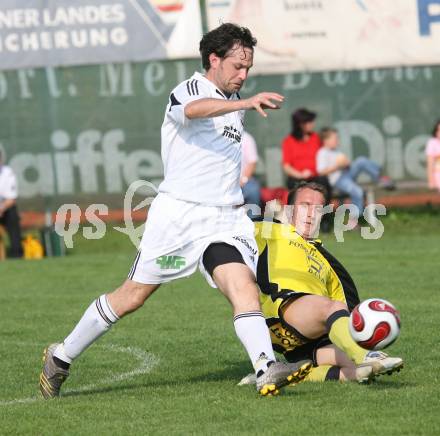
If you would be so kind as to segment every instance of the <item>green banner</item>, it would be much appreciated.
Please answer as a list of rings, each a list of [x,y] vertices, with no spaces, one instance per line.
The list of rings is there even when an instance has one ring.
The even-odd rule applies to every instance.
[[[104,203],[111,207],[122,208],[122,199],[128,185],[134,180],[143,179],[158,184],[163,174],[160,153],[160,129],[170,90],[179,82],[190,76],[200,65],[199,60],[191,60],[28,70],[0,72],[0,145],[5,151],[8,163],[13,167],[18,177],[21,207],[25,209],[54,210],[63,202],[75,202],[79,204]],[[280,147],[283,137],[289,133],[291,112],[302,105],[318,112],[317,127],[332,125],[339,129],[343,148],[350,156],[367,155],[382,165],[386,173],[397,180],[425,179],[424,147],[438,112],[438,99],[436,93],[440,87],[440,67],[421,67],[319,73],[296,73],[281,75],[250,77],[242,93],[242,97],[262,91],[276,91],[287,96],[282,110],[270,113],[266,120],[254,112],[248,112],[245,127],[256,139],[260,155],[258,174],[269,187],[283,185]]]

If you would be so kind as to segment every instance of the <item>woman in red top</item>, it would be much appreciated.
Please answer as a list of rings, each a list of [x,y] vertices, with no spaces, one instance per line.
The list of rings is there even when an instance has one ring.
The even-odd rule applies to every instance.
[[[284,138],[282,145],[282,157],[283,169],[288,178],[287,181],[287,186],[289,190],[294,189],[297,184],[302,181],[315,182],[325,187],[327,195],[326,200],[327,205],[330,199],[331,189],[328,180],[326,176],[318,176],[316,169],[316,156],[321,145],[320,136],[313,131],[315,122],[316,114],[304,108],[300,108],[292,114],[292,130],[291,134]]]

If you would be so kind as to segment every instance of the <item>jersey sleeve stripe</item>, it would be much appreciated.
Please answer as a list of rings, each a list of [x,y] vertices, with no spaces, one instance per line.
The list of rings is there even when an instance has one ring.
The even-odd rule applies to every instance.
[[[197,95],[199,94],[197,85],[197,81],[195,80],[194,79],[191,83],[191,88],[193,91],[193,95]]]
[[[187,90],[189,95],[193,95],[191,93],[189,82],[189,81],[186,82]]]

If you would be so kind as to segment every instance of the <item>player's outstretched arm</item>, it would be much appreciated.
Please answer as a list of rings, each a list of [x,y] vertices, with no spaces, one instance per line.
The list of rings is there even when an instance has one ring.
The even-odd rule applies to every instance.
[[[268,117],[264,110],[265,109],[279,109],[284,97],[280,94],[268,92],[263,92],[249,98],[240,100],[224,100],[209,98],[204,98],[188,103],[185,108],[185,115],[188,119],[205,118],[209,118],[219,116],[240,110],[256,110],[264,117]]]
[[[280,109],[281,105],[284,100],[284,96],[277,93],[269,92],[263,92],[251,97],[247,99],[243,100],[247,105],[246,109],[253,109],[258,111],[263,117],[267,117],[267,113],[263,109]]]

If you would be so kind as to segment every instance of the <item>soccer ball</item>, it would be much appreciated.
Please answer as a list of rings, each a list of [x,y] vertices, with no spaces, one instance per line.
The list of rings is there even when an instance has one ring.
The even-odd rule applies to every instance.
[[[392,344],[398,338],[400,331],[400,315],[397,309],[389,302],[382,299],[375,298],[369,299],[362,302],[355,307],[350,316],[349,330],[352,337],[361,347],[370,350],[380,350],[385,348]]]

